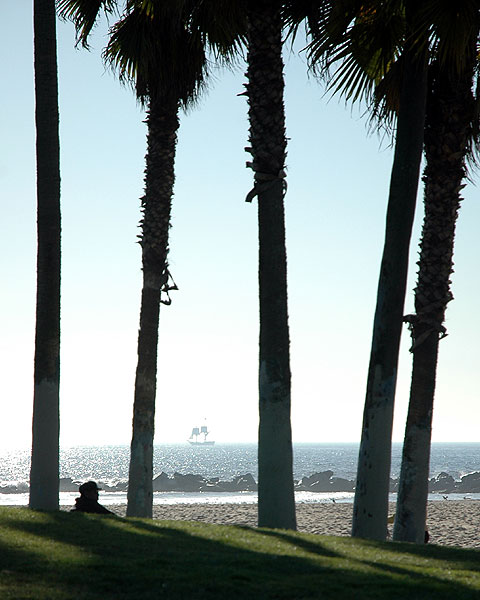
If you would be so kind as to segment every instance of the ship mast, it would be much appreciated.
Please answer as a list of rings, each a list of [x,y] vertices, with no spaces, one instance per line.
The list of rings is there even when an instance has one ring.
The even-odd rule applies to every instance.
[[[201,426],[200,433],[204,435],[204,443],[206,440],[207,436],[209,432],[208,431],[207,426]]]

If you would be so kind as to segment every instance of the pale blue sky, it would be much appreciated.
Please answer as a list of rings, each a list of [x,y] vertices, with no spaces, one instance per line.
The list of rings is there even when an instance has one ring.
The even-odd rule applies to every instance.
[[[292,418],[294,441],[326,442],[359,441],[392,151],[377,135],[368,136],[361,109],[352,111],[336,98],[331,101],[320,84],[307,77],[304,61],[291,54],[286,63],[286,105],[288,148],[287,236],[292,368]],[[130,90],[122,88],[101,62],[100,52],[105,42],[105,27],[97,28],[90,53],[74,47],[74,32],[70,24],[58,23],[63,234],[61,444],[130,443],[141,277],[139,248],[136,243],[145,149],[144,115]],[[258,341],[256,205],[243,202],[252,185],[252,172],[245,168],[248,129],[246,100],[238,94],[243,92],[244,65],[233,73],[220,72],[199,106],[181,119],[177,155],[177,170],[171,236],[170,268],[179,287],[170,307],[161,308],[156,441],[185,441],[192,427],[206,418],[217,441],[255,441],[257,428],[257,355]],[[0,297],[0,395],[1,399],[0,444],[29,445],[32,409],[36,239],[32,21],[30,1],[20,0],[0,7],[0,75],[3,90],[0,117],[0,240],[2,293]],[[453,280],[454,301],[449,305],[446,324],[450,335],[441,343],[434,424],[434,441],[478,441],[480,414],[477,340],[480,335],[478,312],[479,202],[476,188],[469,183],[459,219]],[[402,441],[411,367],[408,331],[403,338],[393,439]],[[411,312],[422,205],[419,201],[406,310]]]

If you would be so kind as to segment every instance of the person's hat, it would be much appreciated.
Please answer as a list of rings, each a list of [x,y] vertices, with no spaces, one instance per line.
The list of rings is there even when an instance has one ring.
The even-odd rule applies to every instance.
[[[79,486],[79,493],[83,493],[87,491],[101,491],[102,488],[99,488],[96,483],[96,482],[92,481],[88,481]]]

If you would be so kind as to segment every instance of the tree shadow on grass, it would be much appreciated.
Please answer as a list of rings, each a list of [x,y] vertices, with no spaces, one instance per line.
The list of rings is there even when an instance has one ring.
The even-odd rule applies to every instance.
[[[437,560],[445,560],[450,563],[457,562],[470,570],[480,571],[480,549],[449,547],[432,544],[418,544],[403,542],[388,542],[398,551],[424,557],[431,558]]]
[[[440,561],[439,568],[445,567],[450,571],[460,570],[465,571],[480,572],[480,552],[467,549],[445,548],[438,546],[432,546],[404,543],[380,542],[363,539],[355,539],[354,544],[369,550],[375,554],[375,558],[371,560],[361,557],[353,558],[354,561],[388,573],[410,578],[415,582],[415,586],[423,584],[430,586],[435,579],[435,587],[442,587],[446,579],[436,577],[430,573],[423,573],[415,569],[420,565],[414,563],[414,569],[409,568],[408,564],[398,565],[383,561],[390,553],[407,554],[412,554],[420,560],[422,559]],[[302,537],[278,530],[263,530],[264,534],[276,537],[298,546],[311,553],[325,552],[324,543],[320,541],[312,540],[310,536]],[[352,557],[346,548],[353,539],[349,538],[342,540],[337,539],[335,546],[337,556]],[[480,599],[480,592],[456,583],[460,594],[467,591]],[[345,550],[340,549],[343,541]],[[450,593],[454,594],[453,587]],[[326,539],[323,535],[319,537]]]
[[[382,542],[367,539],[355,538],[355,542],[366,548],[376,549],[380,548],[384,551],[400,552],[404,554],[411,554],[420,557],[460,564],[464,568],[475,571],[480,571],[480,550],[474,549],[450,547],[428,544],[418,544],[403,542],[394,542],[390,541]],[[263,532],[269,535],[274,535],[292,543],[295,541],[299,545],[311,552],[317,551],[321,543],[312,540],[311,534],[306,534],[305,539],[290,535],[287,531],[275,530],[267,530]],[[320,538],[324,538],[328,536],[317,536]],[[353,538],[343,537],[348,540]]]
[[[364,600],[387,598],[394,600],[415,599],[455,600],[477,598],[479,593],[457,583],[436,580],[432,586],[432,577],[420,581],[410,573],[399,573],[373,565],[371,569],[335,551],[319,538],[318,543],[312,539],[279,531],[175,522],[149,521],[64,513],[36,513],[23,509],[1,514],[0,567],[8,572],[11,581],[22,577],[38,590],[46,590],[45,595],[23,595],[18,597],[37,600],[74,598],[84,600],[163,599],[168,600],[193,599],[264,600],[271,599],[345,599]],[[272,554],[271,537],[277,537],[278,552]],[[20,540],[23,544],[10,544],[10,539]]]

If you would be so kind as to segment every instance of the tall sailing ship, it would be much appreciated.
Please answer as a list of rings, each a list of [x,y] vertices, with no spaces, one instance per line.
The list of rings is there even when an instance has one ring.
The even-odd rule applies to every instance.
[[[203,426],[199,427],[193,427],[191,435],[188,441],[190,445],[195,446],[213,446],[216,442],[206,439],[209,433],[207,426]]]

